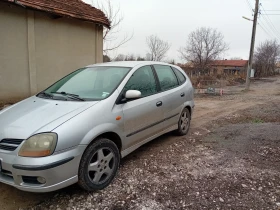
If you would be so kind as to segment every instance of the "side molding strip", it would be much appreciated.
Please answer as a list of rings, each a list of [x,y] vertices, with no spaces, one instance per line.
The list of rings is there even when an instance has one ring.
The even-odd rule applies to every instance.
[[[64,164],[74,159],[74,157],[69,157],[69,158],[55,162],[50,164],[40,166],[36,166],[20,165],[13,165],[13,168],[21,170],[32,171],[38,171],[50,169]]]
[[[127,137],[133,136],[134,135],[145,130],[157,125],[164,122],[165,121],[169,120],[170,119],[179,115],[179,113],[176,114],[171,116],[170,116],[160,121],[154,123],[138,130],[131,133],[126,136]]]

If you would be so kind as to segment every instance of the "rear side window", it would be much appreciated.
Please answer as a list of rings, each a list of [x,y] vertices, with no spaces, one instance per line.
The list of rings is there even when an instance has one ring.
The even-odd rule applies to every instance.
[[[173,71],[170,66],[160,65],[154,65],[155,70],[157,74],[160,84],[162,90],[165,91],[173,88],[178,86],[178,81]]]
[[[175,73],[179,80],[180,84],[181,84],[185,83],[186,79],[186,77],[177,69],[172,67]]]

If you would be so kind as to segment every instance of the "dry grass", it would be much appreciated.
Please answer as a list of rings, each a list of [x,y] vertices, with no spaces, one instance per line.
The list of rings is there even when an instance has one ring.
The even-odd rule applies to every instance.
[[[201,76],[194,76],[190,78],[191,81],[194,87],[197,87],[198,84],[204,81],[210,81],[220,83],[223,87],[225,86],[229,86],[241,84],[244,84],[246,79],[243,77],[239,75],[205,75]]]

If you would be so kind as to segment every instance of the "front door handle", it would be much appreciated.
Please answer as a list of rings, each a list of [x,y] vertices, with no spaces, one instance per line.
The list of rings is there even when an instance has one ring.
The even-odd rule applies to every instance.
[[[180,96],[183,97],[185,96],[185,93],[181,93]]]
[[[156,103],[157,108],[158,107],[162,106],[163,102],[162,104],[162,101],[160,101]]]

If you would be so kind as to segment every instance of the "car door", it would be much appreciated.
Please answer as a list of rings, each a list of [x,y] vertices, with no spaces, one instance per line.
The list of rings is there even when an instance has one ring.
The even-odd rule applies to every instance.
[[[128,148],[158,133],[163,129],[164,125],[164,115],[162,105],[162,99],[161,94],[158,94],[158,86],[156,82],[155,76],[151,66],[144,66],[135,71],[125,86],[122,92],[124,94],[128,90],[136,90],[140,91],[142,95],[141,98],[135,100],[129,101],[122,105],[123,114],[124,118],[124,132],[126,139],[124,143],[124,148]]]
[[[175,73],[171,67],[167,65],[153,65],[154,68],[156,72],[159,82],[161,91],[163,92],[162,100],[163,104],[164,118],[165,119],[164,126],[165,129],[175,125],[178,123],[179,116],[182,109],[185,101],[186,101],[185,96],[185,91],[183,86],[180,86],[180,83],[175,74]]]

